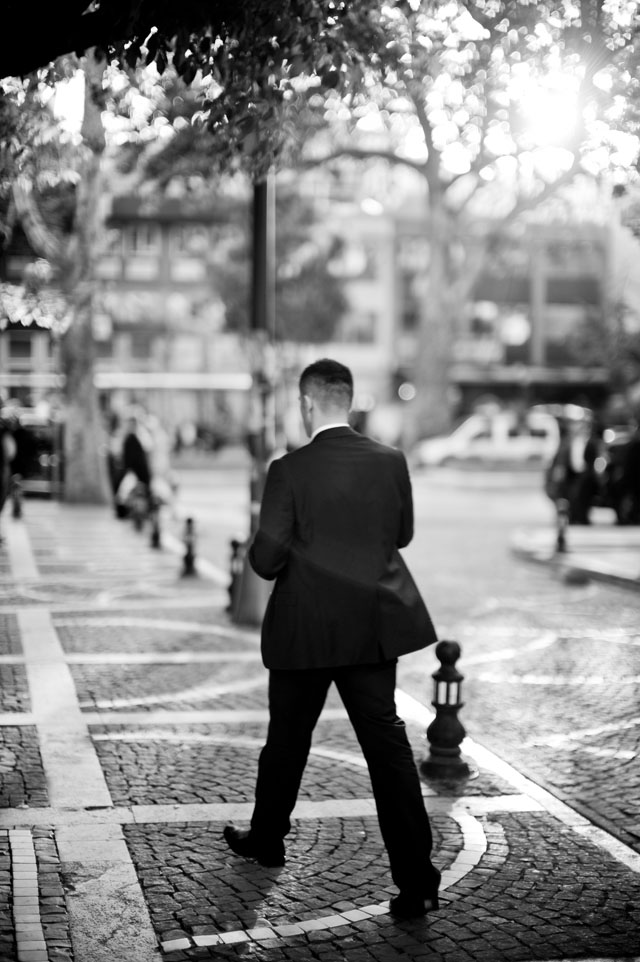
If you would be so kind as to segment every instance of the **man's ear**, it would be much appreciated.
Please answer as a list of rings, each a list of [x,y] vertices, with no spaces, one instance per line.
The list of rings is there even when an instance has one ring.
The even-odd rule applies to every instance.
[[[301,398],[302,402],[303,410],[309,415],[313,407],[313,400],[311,396],[304,393]]]

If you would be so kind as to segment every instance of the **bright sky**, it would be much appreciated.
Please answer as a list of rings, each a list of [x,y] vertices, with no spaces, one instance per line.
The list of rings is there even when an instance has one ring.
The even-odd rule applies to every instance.
[[[84,73],[79,69],[71,79],[62,81],[56,85],[56,89],[54,97],[54,115],[59,119],[61,127],[66,131],[73,133],[79,132],[82,124],[84,104]]]

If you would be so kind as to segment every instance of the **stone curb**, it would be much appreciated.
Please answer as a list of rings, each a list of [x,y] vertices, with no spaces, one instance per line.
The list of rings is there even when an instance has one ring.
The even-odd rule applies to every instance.
[[[634,591],[640,591],[640,580],[631,576],[627,576],[607,571],[578,555],[573,556],[571,551],[562,555],[518,542],[516,534],[511,541],[510,548],[512,554],[516,557],[529,562],[550,567],[563,577],[569,583],[576,573],[583,579],[593,579],[608,584]]]

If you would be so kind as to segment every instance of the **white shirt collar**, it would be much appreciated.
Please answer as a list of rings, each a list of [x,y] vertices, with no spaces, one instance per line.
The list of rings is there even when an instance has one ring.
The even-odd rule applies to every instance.
[[[337,423],[325,424],[317,428],[312,434],[310,440],[313,441],[318,434],[324,431],[340,427],[349,427],[348,422],[335,422]]]

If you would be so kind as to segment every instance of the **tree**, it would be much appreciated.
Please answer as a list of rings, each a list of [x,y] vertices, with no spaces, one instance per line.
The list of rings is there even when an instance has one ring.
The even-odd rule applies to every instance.
[[[84,0],[68,0],[61,9],[41,0],[26,5],[11,1],[5,13],[13,27],[0,41],[0,61],[8,76],[25,76],[72,52],[82,56],[89,48],[126,70],[153,63],[161,75],[170,63],[187,85],[202,80],[202,119],[216,136],[219,161],[235,163],[240,153],[244,164],[262,176],[271,165],[288,133],[278,122],[282,108],[293,94],[297,77],[312,73],[327,87],[336,89],[348,81],[368,50],[375,49],[380,41],[376,5],[369,0],[218,0],[186,0],[179,4],[142,0],[133,6],[121,0],[102,0],[88,5]]]
[[[545,203],[582,172],[596,177],[607,167],[619,180],[627,177],[638,156],[638,81],[640,27],[636,2],[589,0],[573,4],[562,2],[445,2],[399,0],[383,9],[386,39],[377,52],[359,90],[347,97],[338,92],[323,96],[311,89],[300,114],[306,125],[315,125],[317,137],[306,137],[300,151],[302,164],[326,163],[347,157],[365,161],[375,159],[409,168],[425,186],[425,228],[429,253],[422,301],[415,374],[414,433],[435,433],[449,426],[448,371],[456,325],[489,252],[496,249],[501,234],[521,216]]]
[[[71,321],[61,339],[62,370],[65,376],[65,493],[68,500],[105,501],[108,492],[104,460],[101,456],[102,427],[93,380],[94,346],[92,324],[94,261],[101,218],[100,203],[102,180],[101,160],[106,145],[101,116],[103,101],[102,77],[105,64],[91,51],[82,59],[85,78],[84,114],[78,147],[58,134],[58,128],[36,78],[22,84],[15,84],[2,112],[5,125],[12,128],[14,150],[3,155],[2,186],[11,188],[9,225],[13,216],[19,220],[36,255],[50,263],[54,282],[68,302]],[[64,203],[45,216],[52,184],[59,189],[53,193],[56,200],[66,199],[67,214],[61,213]]]
[[[288,0],[286,4],[253,0],[222,0],[214,5],[203,0],[186,0],[180,5],[143,1],[134,7],[119,0],[104,0],[89,5],[72,0],[60,11],[41,1],[26,7],[12,1],[7,12],[14,29],[0,41],[3,66],[9,76],[33,75],[27,84],[3,83],[0,104],[0,129],[7,133],[2,160],[3,182],[11,181],[13,197],[2,230],[6,237],[13,214],[19,217],[37,254],[49,260],[72,303],[74,320],[65,338],[64,362],[67,385],[67,497],[80,500],[103,500],[106,490],[98,450],[100,436],[96,398],[92,385],[94,348],[91,328],[92,268],[104,207],[100,202],[106,140],[101,113],[109,92],[110,71],[117,68],[130,73],[142,64],[152,65],[161,77],[169,64],[184,84],[193,86],[202,103],[196,122],[209,133],[209,167],[223,170],[238,166],[257,179],[264,178],[286,142],[288,131],[279,120],[303,73],[313,72],[322,86],[338,89],[352,74],[377,27],[377,18],[369,18],[369,0]],[[33,131],[25,121],[24,106],[37,107],[25,117],[38,116],[38,95],[43,84],[54,85],[59,78],[57,59],[74,51],[81,57],[87,80],[81,154],[74,168],[76,179],[74,228],[67,238],[53,233],[39,211],[32,175],[45,141],[54,139],[39,115]],[[63,57],[67,66],[74,58]]]

